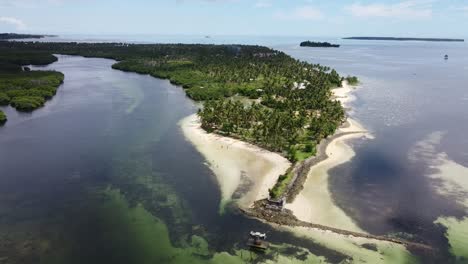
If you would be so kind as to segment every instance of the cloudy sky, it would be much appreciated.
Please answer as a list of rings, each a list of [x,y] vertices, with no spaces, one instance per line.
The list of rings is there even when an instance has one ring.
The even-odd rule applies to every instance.
[[[0,0],[0,32],[62,33],[95,34],[183,34],[206,35],[293,35],[338,36],[361,35],[459,37],[468,36],[468,0]]]

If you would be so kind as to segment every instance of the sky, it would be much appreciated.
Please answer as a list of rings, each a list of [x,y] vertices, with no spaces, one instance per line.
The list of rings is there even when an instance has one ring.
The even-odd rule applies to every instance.
[[[40,33],[49,34],[146,34],[197,35],[241,35],[272,36],[303,36],[307,35],[322,36],[383,36],[436,37],[468,37],[468,0],[163,0],[7,0],[0,0],[0,32]]]

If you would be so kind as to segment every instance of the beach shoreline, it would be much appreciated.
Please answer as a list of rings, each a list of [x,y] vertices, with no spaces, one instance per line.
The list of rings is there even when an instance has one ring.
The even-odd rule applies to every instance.
[[[180,124],[182,131],[185,136],[205,158],[208,165],[215,175],[221,190],[222,197],[221,204],[221,209],[227,203],[234,200],[240,207],[247,208],[251,207],[255,201],[267,198],[269,193],[268,190],[274,186],[279,175],[284,174],[291,164],[287,159],[277,153],[271,152],[246,142],[212,133],[208,133],[201,128],[199,117],[195,113],[181,120]]]
[[[220,208],[230,201],[235,201],[241,209],[252,209],[254,202],[267,199],[269,195],[268,190],[274,186],[279,176],[285,173],[293,164],[279,154],[268,151],[246,142],[212,133],[208,133],[201,128],[199,117],[195,114],[183,119],[180,123],[181,128],[185,136],[206,159],[210,168],[215,175],[221,190],[222,196]],[[348,161],[355,155],[352,148],[345,143],[352,139],[365,137],[370,138],[370,134],[356,120],[348,118],[346,122],[338,129],[334,135],[322,141],[318,147],[317,155],[295,166],[304,166],[304,173],[296,178],[291,187],[288,202],[285,206],[298,219],[302,221],[356,232],[363,232],[334,202],[328,187],[328,172],[331,168]],[[343,81],[343,86],[332,90],[335,99],[340,101],[345,108],[349,108],[349,103],[356,98],[351,93],[356,89]]]
[[[336,131],[334,135],[324,140],[318,145],[317,156],[310,158],[306,174],[299,181],[297,189],[285,207],[290,210],[301,221],[357,232],[365,233],[343,210],[336,205],[329,189],[329,171],[333,168],[350,160],[354,157],[355,153],[352,148],[348,143],[350,140],[360,138],[372,138],[369,132],[356,120],[348,117],[346,122]],[[355,98],[353,94],[354,88],[343,81],[343,87],[337,88],[332,90],[336,99],[340,101],[344,108],[349,108],[349,105]]]

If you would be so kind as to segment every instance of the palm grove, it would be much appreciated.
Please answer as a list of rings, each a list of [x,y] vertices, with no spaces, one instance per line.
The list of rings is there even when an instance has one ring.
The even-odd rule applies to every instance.
[[[319,65],[299,61],[282,52],[260,46],[234,45],[167,44],[83,43],[0,42],[3,64],[5,63],[5,50],[19,58],[35,58],[40,57],[45,60],[54,53],[116,59],[118,62],[112,67],[120,70],[148,74],[160,78],[169,79],[173,84],[182,85],[188,96],[197,101],[204,101],[204,106],[199,112],[203,130],[241,139],[273,151],[280,152],[293,162],[300,161],[315,154],[315,147],[321,140],[332,134],[345,119],[345,113],[340,103],[333,99],[331,89],[341,86],[342,79],[335,70]],[[52,95],[55,91],[43,88],[45,81],[32,81],[15,89],[2,87],[14,107],[17,94],[38,99],[39,91],[46,90]],[[48,86],[58,84],[49,80]],[[283,183],[289,179],[283,176]],[[36,84],[36,89],[30,86]]]

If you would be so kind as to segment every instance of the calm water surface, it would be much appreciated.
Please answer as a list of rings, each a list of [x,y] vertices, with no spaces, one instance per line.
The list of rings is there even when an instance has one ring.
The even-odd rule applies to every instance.
[[[338,261],[339,257],[316,245],[295,239],[289,235],[275,232],[266,226],[230,212],[222,216],[218,214],[220,195],[212,174],[204,164],[204,160],[183,137],[177,124],[180,119],[197,110],[192,102],[186,98],[182,89],[174,87],[166,81],[146,76],[111,70],[112,60],[60,56],[59,61],[45,68],[65,72],[65,82],[53,99],[45,107],[30,114],[18,113],[10,108],[3,108],[9,118],[7,125],[0,129],[0,193],[2,206],[0,221],[10,227],[37,229],[34,219],[52,219],[43,222],[63,223],[63,219],[78,218],[76,210],[83,202],[83,193],[96,186],[111,186],[120,190],[133,203],[142,203],[153,213],[165,221],[179,224],[167,226],[175,238],[201,229],[212,246],[221,251],[228,249],[243,239],[246,232],[256,228],[272,233],[273,240],[305,245],[318,254],[323,253]],[[322,39],[343,44],[340,49],[301,48],[296,44],[304,38],[249,38],[231,37],[217,38],[165,36],[153,39],[141,36],[125,39],[136,42],[230,43],[258,43],[279,49],[299,59],[330,66],[342,74],[357,75],[362,81],[350,113],[372,132],[376,139],[353,141],[356,156],[349,162],[332,170],[331,187],[336,202],[364,229],[373,233],[406,233],[442,249],[442,254],[447,254],[448,245],[442,228],[432,223],[441,215],[462,217],[468,215],[467,210],[435,192],[434,183],[428,176],[432,173],[430,159],[415,159],[410,157],[415,145],[435,132],[443,132],[442,140],[435,147],[437,153],[447,153],[447,158],[468,167],[468,139],[465,134],[468,129],[468,46],[464,43],[388,42],[366,42]],[[151,205],[148,201],[155,200],[147,186],[161,189],[178,197],[170,207],[179,209],[177,214],[161,205]],[[101,242],[95,234],[78,228],[79,239],[91,244]],[[150,176],[133,181],[137,174]],[[109,40],[125,40],[121,35]],[[109,256],[104,251],[99,254],[104,259]],[[449,55],[449,61],[442,60],[445,54]],[[91,36],[86,41],[97,41]]]
[[[270,242],[294,244],[307,247],[314,253],[339,261],[343,256],[304,239],[298,239],[289,234],[275,231],[268,226],[228,210],[225,214],[219,215],[220,192],[213,174],[207,167],[203,158],[184,137],[178,126],[180,120],[196,111],[195,104],[185,96],[184,91],[166,81],[143,75],[118,71],[110,67],[115,61],[58,55],[59,61],[46,67],[33,67],[39,70],[51,69],[63,72],[66,79],[57,94],[45,107],[31,113],[19,113],[9,107],[2,108],[9,117],[8,123],[0,129],[0,230],[6,244],[0,244],[0,257],[19,258],[21,263],[36,263],[47,249],[73,257],[64,261],[72,263],[146,263],[144,246],[152,247],[162,241],[156,236],[148,239],[151,245],[135,244],[128,232],[131,226],[122,225],[117,219],[124,219],[126,212],[114,211],[104,205],[109,196],[100,196],[101,190],[116,190],[125,196],[131,206],[143,205],[149,212],[166,222],[173,246],[184,248],[191,235],[199,235],[208,240],[211,249],[218,251],[230,251],[235,247],[242,248],[249,230],[262,230],[271,235]],[[113,237],[116,232],[128,235]],[[34,257],[21,259],[22,255]]]
[[[279,45],[275,47],[299,59],[330,66],[341,73],[359,76],[362,83],[355,93],[357,100],[352,103],[351,115],[359,120],[375,136],[374,140],[360,140],[354,141],[356,156],[349,162],[332,171],[331,186],[336,202],[365,229],[375,233],[402,232],[414,234],[423,240],[438,244],[441,248],[446,241],[441,230],[432,223],[441,215],[462,217],[468,215],[467,208],[457,205],[452,198],[438,195],[433,187],[439,183],[425,176],[433,174],[434,157],[421,157],[416,159],[412,156],[416,144],[436,133],[442,133],[443,137],[440,142],[435,144],[435,150],[433,154],[446,153],[446,158],[468,168],[468,139],[465,134],[468,129],[468,45],[463,43],[399,42],[351,41],[337,40],[344,45],[338,49],[301,48],[296,45]],[[468,193],[459,193],[461,197],[468,198]],[[442,59],[445,54],[449,55],[449,60]]]

